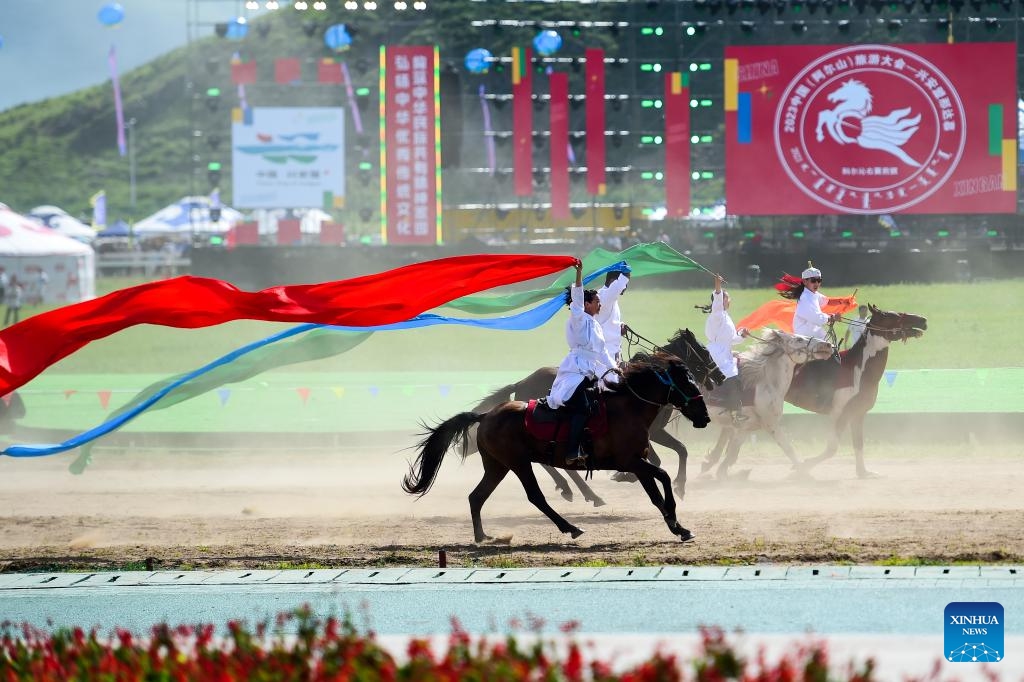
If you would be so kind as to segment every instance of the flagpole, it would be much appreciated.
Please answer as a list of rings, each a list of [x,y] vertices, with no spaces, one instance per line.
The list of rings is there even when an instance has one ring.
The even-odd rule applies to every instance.
[[[127,123],[127,152],[129,164],[130,204],[130,223],[134,222],[134,214],[136,206],[136,174],[134,144],[134,129],[136,122],[136,118],[130,118]]]

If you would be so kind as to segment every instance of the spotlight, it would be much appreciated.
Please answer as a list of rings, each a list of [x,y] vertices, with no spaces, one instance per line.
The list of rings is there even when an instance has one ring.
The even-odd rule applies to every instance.
[[[586,213],[587,209],[586,206],[577,206],[571,206],[571,212],[573,216],[578,219],[583,217]]]
[[[268,0],[265,4],[265,8],[268,10],[279,10],[279,3],[275,0]]]
[[[308,3],[303,0],[297,0],[294,4],[294,9],[301,11],[304,11],[308,9]]]
[[[260,6],[258,0],[247,0],[244,7],[248,10],[258,10]]]
[[[798,20],[791,24],[791,30],[795,33],[801,33],[806,32],[807,28],[806,22],[802,20]]]
[[[985,26],[988,31],[993,32],[997,31],[999,28],[999,19],[994,17],[985,17]]]
[[[359,215],[363,222],[369,222],[373,216],[374,210],[368,207],[364,207],[359,210]]]
[[[327,8],[327,3],[323,0],[318,0],[313,3],[313,9],[317,11],[325,11]]]
[[[887,26],[890,33],[898,33],[903,25],[903,21],[900,19],[895,19],[889,19]]]
[[[303,33],[308,37],[312,37],[316,33],[318,26],[317,22],[310,20],[306,20],[308,21],[303,22],[301,26]]]
[[[839,20],[837,23],[838,30],[842,33],[848,33],[851,28],[851,21],[843,19],[845,20]]]
[[[426,10],[427,6],[426,2],[422,0],[418,0],[413,3],[413,9],[421,11]]]
[[[741,21],[741,30],[745,33],[753,33],[756,28],[756,22],[750,21]]]
[[[377,9],[377,3],[372,0],[367,0],[363,5],[364,9],[372,11]]]
[[[358,3],[354,0],[347,0],[344,4],[344,8],[351,11],[358,9]]]
[[[408,5],[404,0],[399,0],[394,3],[394,9],[399,11],[403,11],[407,9]]]

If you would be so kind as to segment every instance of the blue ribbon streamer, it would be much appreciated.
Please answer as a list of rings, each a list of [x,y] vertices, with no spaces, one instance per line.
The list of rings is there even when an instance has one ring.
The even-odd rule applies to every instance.
[[[180,386],[205,373],[229,363],[250,352],[273,343],[316,329],[323,329],[347,332],[386,331],[419,328],[443,324],[455,324],[502,331],[524,331],[537,328],[552,318],[565,304],[564,294],[560,294],[531,309],[515,315],[495,318],[458,318],[426,313],[402,322],[366,327],[326,325],[309,323],[296,326],[239,348],[199,368],[180,377],[131,409],[59,444],[34,444],[12,445],[2,451],[0,455],[22,458],[49,456],[80,447],[117,429],[149,408],[158,401]],[[625,260],[600,269],[584,278],[585,284],[610,271],[630,272]]]

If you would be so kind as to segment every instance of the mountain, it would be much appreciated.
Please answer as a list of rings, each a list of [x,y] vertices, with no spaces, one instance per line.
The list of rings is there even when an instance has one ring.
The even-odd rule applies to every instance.
[[[180,0],[121,0],[126,16],[117,28],[106,27],[96,18],[104,0],[7,0],[0,3],[0,34],[4,39],[0,51],[0,111],[22,104],[62,95],[109,80],[107,53],[113,43],[117,46],[120,70],[128,71],[186,43],[186,3]]]

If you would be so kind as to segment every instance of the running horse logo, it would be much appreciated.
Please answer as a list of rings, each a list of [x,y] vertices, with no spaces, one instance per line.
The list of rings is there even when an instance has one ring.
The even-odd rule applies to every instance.
[[[829,102],[839,103],[833,108],[821,111],[818,115],[816,138],[818,142],[823,142],[825,138],[823,130],[827,130],[831,138],[840,145],[855,144],[865,149],[875,149],[889,153],[915,168],[922,166],[902,149],[918,129],[921,118],[920,114],[910,117],[911,107],[896,109],[886,116],[869,115],[872,109],[872,95],[866,84],[851,78],[827,96]]]

